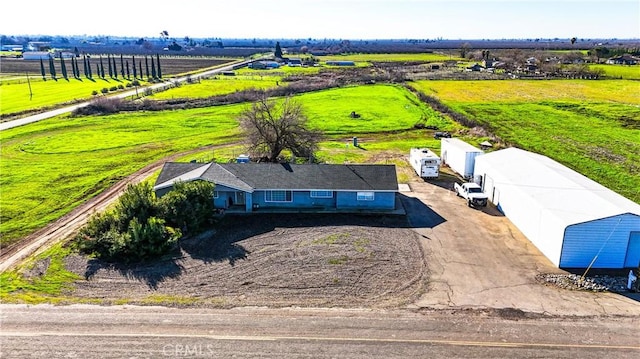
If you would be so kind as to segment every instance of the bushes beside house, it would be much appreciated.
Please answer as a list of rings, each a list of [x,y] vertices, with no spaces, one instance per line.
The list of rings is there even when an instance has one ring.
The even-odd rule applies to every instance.
[[[211,224],[213,209],[213,184],[201,181],[186,183],[177,183],[173,191],[160,198],[156,197],[149,182],[136,185],[129,185],[112,210],[94,215],[75,237],[75,241],[80,251],[107,261],[128,263],[152,259],[167,253],[174,247],[183,234],[196,234]]]

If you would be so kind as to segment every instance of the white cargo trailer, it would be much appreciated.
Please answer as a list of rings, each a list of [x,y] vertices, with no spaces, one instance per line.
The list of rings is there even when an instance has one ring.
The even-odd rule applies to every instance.
[[[426,148],[412,148],[410,151],[410,162],[412,166],[418,175],[422,178],[437,178],[439,174],[440,159],[435,153],[430,150]]]
[[[483,151],[457,138],[441,138],[441,155],[442,163],[447,165],[454,171],[466,179],[473,179],[473,175],[475,160],[476,156],[483,154]]]

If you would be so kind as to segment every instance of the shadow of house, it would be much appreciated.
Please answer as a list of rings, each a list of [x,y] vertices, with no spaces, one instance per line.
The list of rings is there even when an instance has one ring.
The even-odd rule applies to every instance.
[[[408,225],[412,228],[433,228],[446,222],[445,218],[441,216],[418,198],[410,197],[400,194],[400,198],[407,213],[407,219]]]
[[[228,228],[222,231],[208,231],[192,238],[186,238],[180,241],[180,248],[192,258],[208,264],[215,262],[222,262],[226,261],[233,267],[236,261],[246,259],[249,252],[242,246],[236,243],[245,238],[235,235],[233,228]]]

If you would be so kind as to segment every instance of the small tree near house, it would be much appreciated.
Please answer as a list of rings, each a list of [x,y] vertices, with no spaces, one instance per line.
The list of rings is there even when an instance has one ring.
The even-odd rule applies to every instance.
[[[321,136],[320,132],[307,128],[308,120],[304,113],[301,105],[289,97],[280,102],[273,101],[264,96],[241,113],[239,119],[241,127],[246,132],[246,139],[250,154],[271,162],[277,162],[282,150],[289,150],[294,156],[308,158],[312,157],[317,148],[317,144]]]

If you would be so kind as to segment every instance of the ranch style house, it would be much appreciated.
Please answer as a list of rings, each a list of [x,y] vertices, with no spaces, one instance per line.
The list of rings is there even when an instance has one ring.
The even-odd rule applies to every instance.
[[[394,210],[398,186],[395,165],[361,164],[299,164],[277,163],[185,163],[167,162],[163,167],[153,188],[157,196],[162,196],[171,190],[176,182],[186,182],[199,180],[208,181],[215,185],[213,200],[215,208],[243,212],[264,211],[347,212],[382,212]]]

